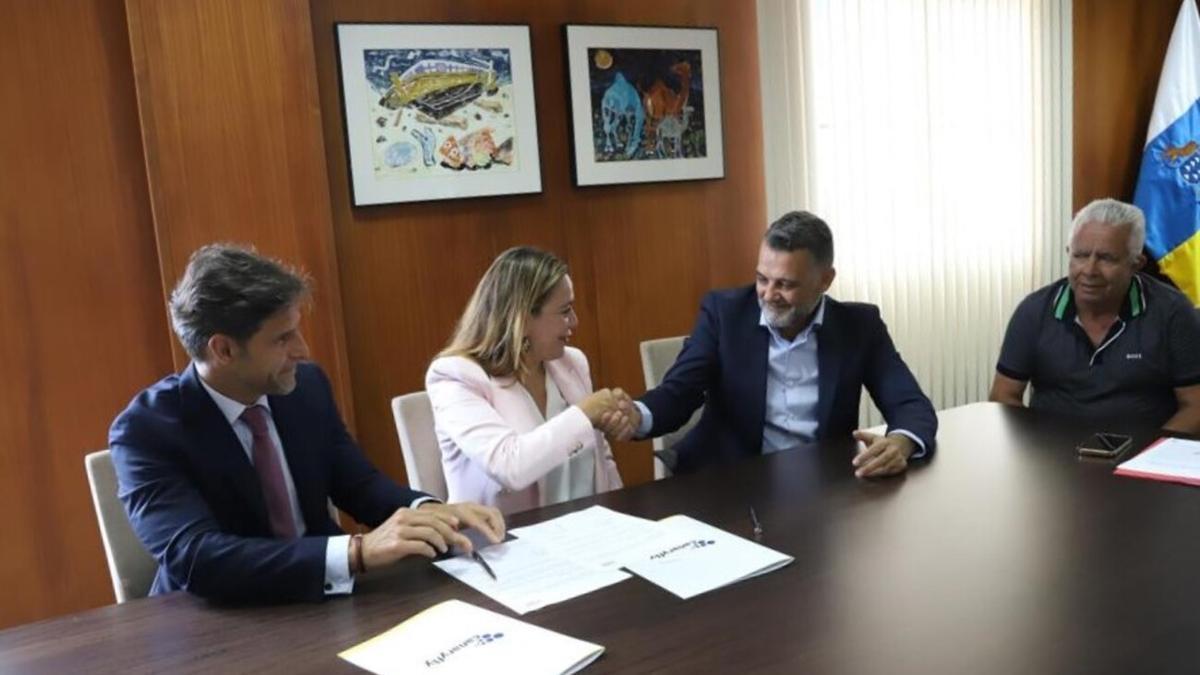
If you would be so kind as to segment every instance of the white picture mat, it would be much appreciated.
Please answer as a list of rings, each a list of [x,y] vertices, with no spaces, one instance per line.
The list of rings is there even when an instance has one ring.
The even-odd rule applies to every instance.
[[[499,25],[364,24],[337,24],[337,29],[348,151],[354,202],[355,206],[400,202],[539,192],[541,185],[529,26]],[[483,172],[463,172],[449,177],[376,179],[372,156],[372,133],[363,130],[370,125],[370,102],[378,95],[365,83],[363,51],[367,49],[444,49],[504,48],[510,51],[514,109],[515,113],[517,171],[494,175]]]
[[[568,25],[567,30],[567,46],[577,185],[588,185],[704,179],[724,177],[723,140],[718,44],[717,30],[713,29],[654,28],[627,26],[592,26]],[[659,159],[597,162],[595,158],[594,131],[592,122],[589,71],[587,51],[590,47],[648,49],[700,49],[705,111],[706,158]]]

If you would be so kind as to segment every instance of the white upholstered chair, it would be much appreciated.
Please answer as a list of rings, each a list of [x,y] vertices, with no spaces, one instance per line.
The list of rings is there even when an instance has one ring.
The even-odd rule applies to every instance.
[[[441,451],[435,434],[433,412],[427,392],[421,391],[394,397],[392,401],[392,408],[408,479],[409,487],[429,494],[443,501],[447,499],[448,492],[441,462]]]
[[[640,343],[640,349],[645,385],[648,390],[657,386],[676,359],[683,346],[685,336],[679,336],[645,341]],[[673,463],[672,447],[690,431],[697,422],[703,410],[703,405],[693,413],[689,421],[676,431],[652,440],[655,455],[654,470],[655,479],[659,479],[672,475],[667,462]]]
[[[117,603],[148,596],[157,567],[156,561],[145,549],[132,529],[127,516],[117,496],[117,481],[109,449],[85,455],[85,467]]]

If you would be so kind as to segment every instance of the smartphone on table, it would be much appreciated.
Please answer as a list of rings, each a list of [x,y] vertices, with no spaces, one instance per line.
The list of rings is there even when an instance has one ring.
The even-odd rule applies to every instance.
[[[1106,458],[1114,458],[1126,451],[1132,444],[1132,437],[1128,435],[1104,432],[1099,432],[1092,435],[1077,446],[1077,451],[1080,456]]]

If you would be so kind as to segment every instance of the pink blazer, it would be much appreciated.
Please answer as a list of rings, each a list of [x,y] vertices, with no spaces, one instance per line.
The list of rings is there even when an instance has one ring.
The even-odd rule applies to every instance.
[[[433,407],[436,434],[442,453],[442,461],[450,502],[471,501],[495,506],[506,514],[544,505],[537,480],[580,450],[595,449],[595,492],[603,492],[623,486],[611,450],[602,434],[594,429],[581,409],[573,405],[593,391],[587,360],[581,351],[567,346],[564,356],[544,365],[570,407],[544,423],[530,404],[528,393],[511,378],[491,378],[476,362],[464,357],[445,357],[434,360],[426,373],[426,389]]]

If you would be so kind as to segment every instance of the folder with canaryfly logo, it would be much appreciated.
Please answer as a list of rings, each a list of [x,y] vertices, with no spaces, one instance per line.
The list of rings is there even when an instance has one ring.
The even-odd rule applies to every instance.
[[[676,515],[658,521],[665,535],[655,545],[641,550],[636,558],[625,562],[625,568],[683,599],[688,599],[709,591],[778,569],[791,563],[794,558],[683,515]]]
[[[435,673],[481,675],[489,673],[509,673],[563,675],[579,672],[601,655],[605,647],[570,637],[457,600],[448,600],[423,611],[380,635],[340,653],[340,657],[361,668],[382,675],[394,673]]]

